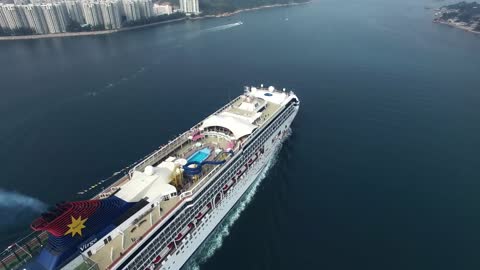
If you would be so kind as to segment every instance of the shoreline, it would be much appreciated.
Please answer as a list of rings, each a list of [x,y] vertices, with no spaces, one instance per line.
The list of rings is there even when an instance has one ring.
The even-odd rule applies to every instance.
[[[214,15],[212,14],[198,17],[194,18],[190,18],[193,20],[209,18],[220,18],[232,16],[240,13],[245,12],[259,10],[263,9],[280,7],[293,6],[308,4],[312,2],[313,1],[309,1],[305,2],[301,2],[284,4],[280,4],[266,5],[257,7],[241,9],[230,12],[227,12],[219,14]]]
[[[448,26],[454,28],[463,30],[467,32],[469,32],[475,34],[480,34],[480,31],[476,31],[473,29],[472,29],[469,27],[457,25],[453,23],[446,22],[446,21],[439,20],[435,20],[432,22]]]
[[[52,34],[31,35],[13,36],[0,36],[0,41],[27,40],[54,38],[74,37],[81,36],[87,36],[106,35],[121,32],[151,27],[163,24],[171,23],[188,20],[196,20],[212,18],[220,18],[232,16],[239,13],[270,8],[280,7],[301,5],[310,3],[311,1],[299,3],[278,4],[268,5],[250,8],[235,10],[237,11],[223,13],[214,15],[208,15],[191,18],[187,17],[180,18],[166,21],[158,22],[142,25],[128,27],[111,30],[107,30],[84,32],[71,32]]]
[[[158,25],[172,23],[187,20],[188,18],[185,17],[181,18],[165,21],[142,25],[128,27],[111,30],[92,31],[86,32],[70,32],[54,34],[31,35],[17,36],[4,36],[0,37],[0,41],[11,40],[32,40],[36,39],[59,38],[69,37],[84,36],[91,36],[112,34],[114,33],[134,30],[144,28],[156,26]]]

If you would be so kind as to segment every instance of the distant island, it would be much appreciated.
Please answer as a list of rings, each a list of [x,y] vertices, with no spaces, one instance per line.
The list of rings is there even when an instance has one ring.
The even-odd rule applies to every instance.
[[[459,3],[450,5],[444,6],[437,10],[435,14],[434,22],[439,23],[445,24],[471,32],[480,34],[480,5],[476,2],[466,2],[464,1]]]

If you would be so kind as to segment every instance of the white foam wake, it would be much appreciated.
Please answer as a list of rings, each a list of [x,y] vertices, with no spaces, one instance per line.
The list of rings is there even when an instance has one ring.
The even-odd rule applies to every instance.
[[[10,225],[14,224],[18,217],[29,213],[39,213],[43,211],[47,208],[46,204],[35,198],[31,197],[12,191],[7,191],[0,188],[0,224],[5,225]]]
[[[200,264],[205,262],[214,255],[214,254],[222,245],[223,241],[230,233],[230,228],[240,216],[240,215],[254,197],[258,187],[266,176],[269,170],[276,162],[283,142],[274,150],[272,158],[267,164],[265,168],[254,183],[245,193],[235,208],[227,214],[225,218],[207,239],[200,246],[199,250],[190,258],[182,269],[189,270],[200,270]],[[284,139],[289,137],[290,133],[289,132]]]
[[[98,95],[108,91],[112,91],[115,87],[120,85],[124,82],[134,79],[141,73],[146,72],[147,68],[143,66],[129,75],[121,78],[116,81],[108,83],[108,84],[102,87],[89,92],[85,93],[85,96],[90,97],[95,97]]]
[[[244,23],[240,21],[239,22],[223,25],[210,28],[209,28],[203,31],[209,32],[212,32],[225,30],[242,25]]]

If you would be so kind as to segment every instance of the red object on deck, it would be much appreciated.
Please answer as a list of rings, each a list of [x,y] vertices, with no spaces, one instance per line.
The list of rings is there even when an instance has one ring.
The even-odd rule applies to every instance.
[[[189,229],[185,231],[183,235],[182,233],[183,231],[182,229],[182,232],[179,233],[175,239],[176,242],[177,240],[177,242],[183,239],[184,236],[192,229],[193,225],[193,223],[189,223],[187,227]]]
[[[157,256],[153,261],[154,264],[158,264],[161,260],[161,256]]]

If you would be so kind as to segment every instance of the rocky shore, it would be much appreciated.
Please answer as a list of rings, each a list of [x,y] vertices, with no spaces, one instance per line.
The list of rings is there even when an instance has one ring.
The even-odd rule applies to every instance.
[[[473,2],[470,3],[466,2],[460,2],[460,3],[444,6],[436,10],[433,22],[442,24],[457,28],[471,33],[480,34],[480,4]]]

